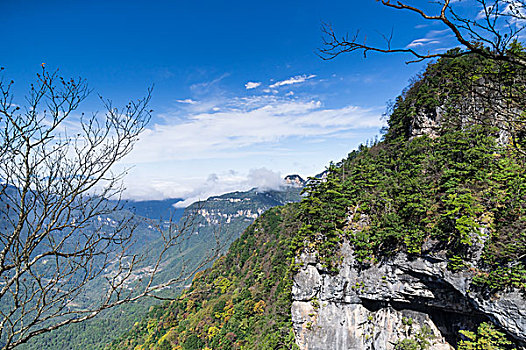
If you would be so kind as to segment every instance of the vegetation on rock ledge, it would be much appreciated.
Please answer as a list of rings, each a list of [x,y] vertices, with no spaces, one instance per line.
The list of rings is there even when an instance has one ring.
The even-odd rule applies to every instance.
[[[498,66],[477,56],[469,55],[453,59],[442,59],[430,65],[424,74],[397,100],[389,120],[389,129],[383,141],[359,148],[338,164],[331,164],[325,179],[312,180],[306,190],[307,196],[301,204],[302,227],[296,241],[295,249],[302,249],[306,244],[317,251],[328,269],[337,270],[339,259],[335,254],[341,241],[346,237],[353,243],[357,260],[365,266],[401,251],[414,255],[443,252],[451,270],[470,269],[476,285],[490,291],[508,288],[526,289],[526,269],[524,263],[526,252],[526,182],[523,129],[525,120],[523,113],[517,111],[518,82],[524,82],[525,72],[518,72],[502,64]],[[353,230],[351,226],[363,216],[369,220],[364,230]],[[435,125],[419,135],[418,119],[427,118],[427,125]],[[505,114],[499,107],[507,103],[514,113]],[[483,252],[479,262],[473,258],[481,248]],[[486,104],[485,97],[494,93],[491,104]],[[501,88],[502,83],[509,86],[508,90]],[[481,95],[474,95],[476,89]]]

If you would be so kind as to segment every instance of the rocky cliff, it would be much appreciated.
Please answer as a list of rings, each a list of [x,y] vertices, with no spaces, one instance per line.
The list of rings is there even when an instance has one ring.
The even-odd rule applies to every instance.
[[[410,339],[425,333],[430,343],[429,349],[453,349],[458,342],[459,330],[472,329],[481,322],[490,321],[500,326],[524,347],[526,340],[526,300],[517,292],[509,292],[487,298],[469,290],[471,276],[467,273],[452,273],[447,270],[447,263],[444,259],[428,256],[410,259],[403,253],[368,269],[360,270],[353,256],[351,246],[346,242],[339,251],[344,259],[338,274],[332,274],[322,267],[313,254],[302,254],[301,259],[303,265],[295,275],[292,293],[292,319],[297,342],[301,349],[393,349],[405,339]]]

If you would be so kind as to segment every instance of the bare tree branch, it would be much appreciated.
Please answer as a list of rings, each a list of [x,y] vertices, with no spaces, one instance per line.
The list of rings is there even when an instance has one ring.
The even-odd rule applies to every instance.
[[[154,222],[149,223],[161,241],[158,255],[154,258],[139,254],[133,231],[141,224],[138,219],[125,214],[119,201],[109,201],[108,198],[120,198],[123,188],[121,183],[124,173],[113,173],[113,166],[130,152],[149,119],[151,112],[148,107],[152,92],[151,87],[144,98],[132,101],[122,108],[115,108],[111,101],[101,98],[106,113],[93,115],[75,114],[80,104],[90,93],[87,83],[81,78],[67,80],[59,76],[58,71],[50,72],[43,67],[25,100],[25,108],[15,104],[12,89],[13,81],[0,80],[0,345],[5,349],[11,349],[38,335],[66,325],[85,321],[112,307],[135,301],[147,296],[156,296],[158,291],[184,281],[218,255],[220,249],[214,249],[190,269],[184,269],[166,282],[157,279],[167,253],[192,235],[192,214],[180,223],[170,221],[168,228]],[[88,294],[96,287],[98,298]]]
[[[454,52],[443,52],[433,53],[420,51],[407,46],[396,48],[391,47],[392,36],[382,35],[385,42],[384,46],[368,43],[365,36],[360,38],[358,31],[354,36],[338,36],[330,25],[323,23],[322,30],[324,36],[323,47],[319,49],[318,55],[325,60],[333,59],[343,53],[358,51],[365,55],[369,52],[392,53],[406,53],[415,57],[407,63],[442,57],[456,57],[468,54],[475,53],[487,58],[511,63],[526,67],[526,59],[523,54],[510,49],[515,42],[520,41],[520,36],[526,27],[526,0],[493,0],[490,5],[487,0],[476,0],[468,1],[480,9],[480,14],[475,18],[464,17],[457,9],[459,2],[452,2],[448,0],[438,0],[434,2],[437,8],[435,13],[428,13],[422,8],[402,1],[376,0],[384,6],[397,10],[406,11],[413,13],[426,21],[440,23],[452,34],[463,50]]]

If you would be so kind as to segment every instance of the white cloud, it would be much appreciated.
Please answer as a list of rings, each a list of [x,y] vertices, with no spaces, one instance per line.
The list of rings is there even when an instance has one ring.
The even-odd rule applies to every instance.
[[[277,189],[282,186],[283,186],[284,182],[282,176],[278,173],[265,168],[259,168],[257,169],[250,169],[247,178],[247,182],[251,187],[255,187],[262,190],[266,190]]]
[[[157,124],[143,133],[133,152],[127,159],[131,164],[194,159],[231,158],[242,152],[252,152],[251,147],[264,144],[275,144],[291,138],[310,138],[323,137],[354,129],[365,128],[376,128],[382,126],[380,118],[383,108],[372,109],[355,106],[347,106],[335,109],[324,108],[319,100],[304,100],[272,95],[263,95],[244,98],[235,98],[223,101],[219,111],[200,112],[188,115],[183,119],[178,115],[167,114],[159,116],[168,122],[164,124]]]
[[[441,42],[435,39],[425,38],[419,38],[421,39],[416,39],[411,42],[411,43],[407,45],[407,48],[412,48],[419,47],[427,45],[435,44],[439,44]]]
[[[450,31],[447,29],[443,30],[432,30],[426,33],[425,37],[416,39],[414,40],[405,47],[407,48],[416,48],[430,45],[439,44],[449,35],[446,34]]]
[[[190,90],[195,94],[200,95],[207,95],[211,93],[213,91],[218,89],[218,86],[221,81],[226,78],[230,76],[230,73],[225,73],[220,76],[219,77],[212,80],[199,83],[193,84],[190,86]]]
[[[256,88],[260,86],[261,84],[261,82],[248,82],[245,84],[245,88],[248,90]]]
[[[266,94],[244,97],[225,98],[214,95],[207,99],[200,99],[193,104],[183,104],[176,109],[166,113],[153,115],[158,124],[153,124],[143,133],[132,151],[117,167],[132,168],[125,180],[126,190],[125,197],[136,199],[183,198],[182,206],[210,196],[238,190],[247,190],[254,187],[275,188],[281,181],[281,175],[267,169],[278,170],[286,175],[292,173],[312,175],[329,162],[342,156],[334,147],[338,145],[345,153],[364,134],[374,134],[384,123],[381,118],[384,107],[367,108],[349,105],[336,108],[328,108],[318,99],[281,95]],[[238,173],[227,169],[236,169]]]
[[[428,32],[426,36],[429,37],[433,38],[434,37],[439,37],[444,35],[450,32],[450,30],[448,29],[445,29],[441,30],[432,30]]]
[[[185,99],[176,100],[176,102],[184,104],[195,104],[198,102],[196,101],[195,101],[189,98]]]
[[[278,189],[284,185],[283,178],[280,173],[264,168],[249,169],[248,174],[242,175],[232,170],[221,174],[211,173],[205,181],[195,185],[191,191],[181,194],[180,197],[184,197],[185,200],[177,203],[176,206],[182,208],[186,207],[195,202],[226,193],[236,191],[246,191],[255,188],[266,190]]]
[[[274,88],[282,86],[296,84],[305,82],[305,81],[316,77],[317,76],[312,74],[310,75],[302,74],[304,75],[298,75],[282,81],[279,81],[269,86],[270,88]]]

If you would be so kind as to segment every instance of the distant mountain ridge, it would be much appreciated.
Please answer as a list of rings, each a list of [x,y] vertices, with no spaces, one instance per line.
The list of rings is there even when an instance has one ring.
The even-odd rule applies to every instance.
[[[157,200],[140,200],[136,201],[130,200],[126,200],[122,201],[123,207],[128,210],[137,215],[156,220],[173,218],[178,220],[184,214],[184,208],[176,208],[175,204],[184,200],[180,198],[167,198],[169,199]]]
[[[271,208],[289,203],[301,201],[304,181],[299,175],[294,175],[285,177],[284,185],[277,190],[266,190],[254,188],[247,191],[238,191],[210,197],[206,200],[196,202],[185,208],[175,208],[174,205],[183,200],[176,198],[161,200],[134,201],[126,200],[121,202],[124,212],[132,212],[136,219],[145,221],[140,227],[137,244],[154,255],[161,245],[154,242],[151,236],[159,234],[145,223],[158,220],[166,227],[167,221],[171,219],[176,221],[186,216],[193,215],[193,226],[188,238],[182,242],[181,246],[175,247],[167,254],[162,269],[158,275],[158,280],[167,280],[182,269],[182,256],[186,256],[186,262],[190,271],[192,264],[197,264],[199,258],[203,256],[215,246],[217,234],[222,242],[226,251],[232,241],[236,240],[253,221]],[[101,344],[110,343],[114,337],[123,333],[144,315],[153,302],[137,303],[112,310],[90,321],[62,328],[34,339],[27,344],[22,345],[20,349],[80,349],[85,350],[101,348]],[[163,290],[166,295],[171,296],[179,292],[180,287]],[[286,178],[294,179],[294,183],[288,184]]]
[[[294,174],[292,175],[287,175],[284,179],[285,183],[288,185],[294,186],[297,187],[304,187],[306,182],[300,175]]]
[[[283,186],[277,189],[268,189],[255,187],[247,191],[236,191],[210,197],[191,204],[184,208],[174,206],[179,202],[183,202],[184,198],[170,198],[159,200],[122,200],[121,204],[123,208],[139,216],[155,220],[161,219],[164,220],[172,219],[177,222],[184,214],[186,208],[195,208],[198,203],[204,203],[208,201],[218,201],[232,199],[231,203],[238,202],[240,200],[249,198],[256,203],[259,201],[271,206],[281,205],[301,200],[297,191],[290,191],[289,187],[293,187],[301,189],[305,186],[306,182],[300,175],[294,174],[283,177]]]

